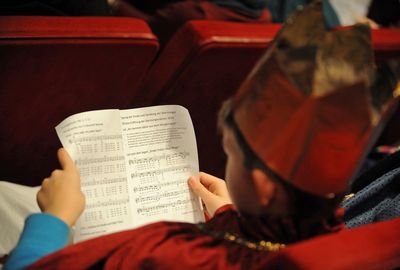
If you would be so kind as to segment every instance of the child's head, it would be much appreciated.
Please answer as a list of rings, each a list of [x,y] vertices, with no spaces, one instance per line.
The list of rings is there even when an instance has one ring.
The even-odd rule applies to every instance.
[[[386,89],[385,98],[376,100],[373,91],[375,68],[369,29],[361,25],[339,31],[327,32],[324,27],[320,4],[312,4],[292,17],[235,95],[221,110],[220,123],[223,133],[223,144],[228,157],[226,176],[228,187],[233,200],[239,210],[252,215],[299,216],[311,219],[330,216],[345,192],[361,160],[371,144],[371,137],[376,137],[375,130],[384,114],[392,103],[393,95],[387,94],[394,89]]]
[[[266,216],[279,218],[292,217],[311,220],[324,218],[328,218],[332,215],[334,210],[343,198],[343,194],[338,194],[332,198],[323,198],[303,191],[291,185],[285,181],[262,161],[250,147],[243,136],[234,119],[231,110],[230,103],[228,100],[224,105],[220,112],[220,120],[219,125],[223,134],[223,144],[224,150],[227,156],[226,173],[225,177],[232,200],[240,212],[254,216]]]

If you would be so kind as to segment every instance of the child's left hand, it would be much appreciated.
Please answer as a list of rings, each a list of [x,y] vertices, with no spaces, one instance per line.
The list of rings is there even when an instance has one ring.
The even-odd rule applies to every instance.
[[[78,169],[65,149],[60,148],[57,153],[62,170],[54,170],[51,175],[43,180],[41,188],[37,194],[37,201],[39,206],[42,211],[53,215],[64,221],[68,225],[72,227],[83,211],[85,206],[85,198],[80,186],[80,178]]]

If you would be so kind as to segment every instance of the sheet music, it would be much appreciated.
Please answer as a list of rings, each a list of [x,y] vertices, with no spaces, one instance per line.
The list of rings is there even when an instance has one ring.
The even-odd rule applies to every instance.
[[[130,228],[132,223],[131,211],[127,181],[125,161],[121,131],[120,118],[119,110],[104,110],[102,111],[94,111],[77,114],[66,119],[60,124],[56,128],[57,133],[64,147],[75,161],[80,173],[82,190],[86,198],[86,206],[83,213],[77,222],[74,237],[74,242],[76,242],[102,235]]]
[[[128,185],[130,197],[133,202],[132,207],[132,214],[136,226],[142,225],[162,220],[189,222],[198,222],[203,221],[203,214],[199,200],[189,189],[187,180],[190,175],[198,175],[198,157],[194,129],[188,111],[180,106],[166,105],[121,111],[121,124],[123,132],[124,149],[127,157],[126,163],[128,178]]]
[[[80,171],[82,190],[86,197],[86,208],[77,223],[74,238],[75,242],[118,231],[136,227],[153,222],[164,220],[194,222],[203,221],[203,214],[200,201],[195,195],[191,193],[187,184],[187,180],[190,175],[198,175],[198,163],[196,143],[193,127],[189,114],[185,108],[171,105],[125,110],[105,110],[85,112],[71,116],[66,119],[55,128],[62,143],[76,163]]]

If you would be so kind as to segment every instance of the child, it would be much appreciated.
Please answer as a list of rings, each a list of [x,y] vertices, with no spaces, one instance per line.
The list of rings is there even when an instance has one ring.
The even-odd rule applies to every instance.
[[[84,269],[91,267],[111,269],[151,269],[155,268],[210,269],[253,269],[261,262],[268,259],[268,255],[281,249],[287,245],[323,234],[339,230],[343,224],[336,214],[336,209],[347,189],[348,182],[367,148],[374,130],[393,98],[389,89],[381,99],[376,99],[372,89],[368,90],[373,81],[374,68],[369,29],[362,26],[335,32],[325,32],[320,4],[312,4],[291,18],[235,96],[222,107],[220,117],[220,126],[223,136],[223,147],[227,156],[226,182],[205,173],[200,173],[200,182],[191,177],[188,182],[191,189],[202,199],[211,218],[208,222],[200,224],[165,222],[154,223],[140,228],[100,237],[61,249],[67,243],[68,227],[72,226],[84,208],[84,198],[80,190],[78,170],[64,149],[58,152],[62,168],[44,180],[37,197],[41,210],[45,213],[32,215],[27,219],[24,231],[17,246],[6,263],[5,269],[16,269],[28,266],[39,269],[67,268]]]

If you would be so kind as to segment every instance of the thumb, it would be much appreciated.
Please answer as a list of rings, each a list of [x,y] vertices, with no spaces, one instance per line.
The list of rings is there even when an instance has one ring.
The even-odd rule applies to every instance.
[[[194,193],[198,196],[206,203],[211,197],[216,196],[208,190],[199,182],[201,181],[197,181],[194,177],[190,176],[188,182],[191,189]]]
[[[57,153],[58,155],[58,159],[62,169],[67,170],[70,168],[71,168],[74,166],[74,162],[73,161],[66,150],[64,148],[60,148]]]

